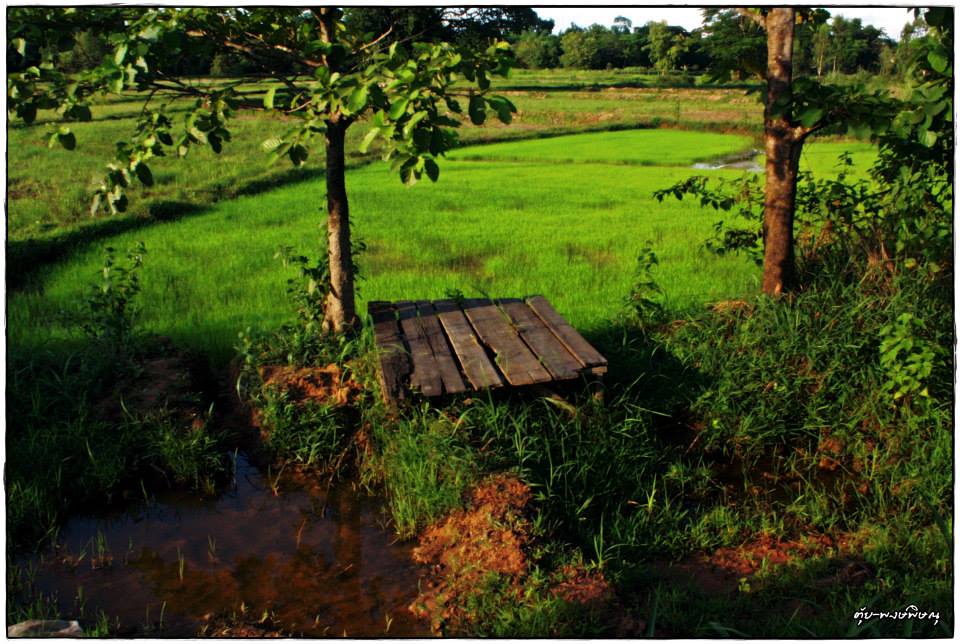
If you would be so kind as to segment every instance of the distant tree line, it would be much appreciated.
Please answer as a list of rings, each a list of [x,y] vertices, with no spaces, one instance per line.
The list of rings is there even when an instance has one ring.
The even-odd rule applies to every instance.
[[[492,39],[503,39],[529,31],[549,33],[553,28],[553,21],[540,19],[530,7],[349,7],[344,10],[343,20],[381,42],[421,42],[486,43]],[[74,9],[93,13],[97,27],[77,34],[66,32],[62,35],[65,41],[74,43],[73,48],[61,53],[58,68],[69,73],[96,68],[113,49],[105,35],[121,28],[124,15],[120,9],[108,7]],[[172,42],[172,50],[182,49],[185,53],[163,62],[165,74],[188,76],[230,76],[257,73],[257,65],[241,52],[207,51],[196,51],[196,47],[180,48]],[[42,53],[29,46],[22,56],[8,41],[7,59],[8,71],[16,72],[38,64]],[[306,10],[301,15],[304,29],[314,29],[312,14]],[[278,70],[271,66],[273,72],[294,72],[294,69]]]
[[[597,24],[585,28],[574,25],[559,34],[540,29],[528,30],[512,38],[519,65],[529,68],[613,69],[627,67],[648,68],[663,73],[676,70],[707,72],[730,68],[729,61],[737,60],[740,78],[762,75],[765,65],[765,37],[756,24],[731,10],[707,9],[704,13],[704,25],[691,31],[661,21],[635,26],[626,17],[618,17],[610,28]],[[902,75],[910,58],[910,42],[923,34],[923,27],[918,23],[911,23],[901,32],[899,44],[878,28],[863,24],[861,20],[829,15],[826,10],[817,10],[810,19],[798,25],[794,62],[796,73],[821,76],[832,73],[852,74],[861,71],[891,76]]]
[[[375,37],[390,41],[484,41],[494,37],[512,41],[519,66],[534,69],[568,68],[587,69],[647,68],[662,73],[679,70],[707,73],[735,68],[739,80],[762,75],[765,64],[765,39],[756,25],[730,9],[704,9],[704,26],[691,31],[662,21],[636,26],[627,18],[618,16],[611,27],[595,24],[585,28],[574,25],[559,34],[553,34],[554,21],[542,19],[529,7],[354,7],[345,9],[344,20],[358,25]],[[862,24],[862,20],[831,16],[825,9],[812,12],[813,17],[798,26],[794,61],[795,73],[802,75],[852,74],[861,71],[888,76],[902,76],[910,59],[911,43],[924,34],[921,21],[908,24],[896,42],[877,27]],[[167,62],[169,74],[227,76],[253,73],[250,61],[238,54],[211,51],[208,55],[194,53]],[[80,71],[98,66],[112,48],[104,39],[107,29],[64,35],[76,39],[73,49],[60,55],[63,70]],[[28,66],[39,60],[40,52],[27,52],[27,57],[11,56],[8,49],[8,70],[17,71],[16,66]],[[120,14],[106,7],[98,9],[107,28]]]

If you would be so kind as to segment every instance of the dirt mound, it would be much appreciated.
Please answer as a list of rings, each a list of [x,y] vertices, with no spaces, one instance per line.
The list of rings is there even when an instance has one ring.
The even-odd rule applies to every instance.
[[[267,365],[260,368],[259,372],[265,386],[274,387],[285,392],[296,401],[313,400],[340,405],[346,405],[354,401],[361,391],[361,386],[351,377],[346,374],[340,365],[331,364],[320,367],[296,367],[281,365]]]
[[[530,487],[509,475],[497,475],[486,480],[472,492],[468,509],[454,512],[443,521],[426,529],[413,553],[416,562],[431,565],[423,590],[411,609],[419,618],[429,618],[434,632],[441,632],[446,624],[460,625],[470,620],[464,609],[466,597],[473,594],[491,574],[502,575],[507,586],[507,592],[521,598],[521,580],[527,571],[528,563],[523,548],[528,538],[528,523],[523,517],[523,511],[531,497]]]
[[[418,617],[430,620],[433,631],[439,634],[469,632],[468,627],[478,618],[471,610],[472,599],[484,594],[489,587],[496,587],[500,602],[509,602],[520,605],[528,601],[531,589],[558,598],[609,627],[620,636],[638,633],[642,626],[627,619],[610,585],[599,570],[591,570],[582,565],[570,564],[553,573],[547,587],[535,587],[528,576],[533,566],[526,553],[533,544],[528,509],[532,496],[529,486],[509,474],[499,474],[486,479],[471,492],[468,506],[425,530],[413,554],[416,561],[430,566],[418,597],[410,609]]]
[[[709,557],[709,563],[718,568],[740,576],[753,575],[765,566],[780,566],[816,555],[823,555],[838,545],[831,536],[823,535],[809,535],[800,539],[785,541],[764,534],[756,539],[736,547],[720,548]]]

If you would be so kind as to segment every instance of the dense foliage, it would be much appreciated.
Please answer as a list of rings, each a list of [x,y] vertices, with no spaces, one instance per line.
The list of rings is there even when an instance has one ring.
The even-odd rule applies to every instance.
[[[595,24],[585,28],[575,25],[557,35],[537,29],[512,36],[520,63],[526,67],[541,69],[559,67],[594,69],[640,67],[668,71],[680,69],[707,72],[736,68],[741,79],[763,75],[765,59],[765,38],[757,25],[732,10],[706,9],[704,26],[691,31],[656,20],[636,27],[626,18],[619,17],[611,27]],[[923,32],[923,25],[912,26],[901,36],[902,48],[888,34],[857,19],[847,19],[841,16],[830,18],[828,10],[814,10],[798,27],[798,42],[795,53],[795,72],[803,75],[850,74],[861,71],[891,75],[905,72],[913,40]]]

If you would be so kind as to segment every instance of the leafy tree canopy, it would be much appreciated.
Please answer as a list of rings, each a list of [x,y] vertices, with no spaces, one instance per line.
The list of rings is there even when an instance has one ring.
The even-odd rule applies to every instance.
[[[8,75],[8,110],[27,123],[33,122],[39,109],[56,109],[63,123],[50,133],[50,142],[72,148],[77,142],[68,122],[90,119],[93,95],[131,91],[144,92],[145,106],[133,138],[118,144],[118,153],[96,195],[93,207],[121,211],[126,207],[125,188],[134,180],[151,186],[150,158],[171,154],[185,156],[194,145],[208,145],[217,153],[231,137],[229,121],[249,93],[239,90],[240,79],[218,87],[186,83],[176,73],[174,62],[186,57],[228,55],[238,58],[258,79],[272,81],[263,99],[263,107],[299,117],[288,131],[265,142],[265,148],[277,158],[285,156],[297,166],[307,161],[311,141],[333,121],[349,124],[369,113],[371,126],[364,145],[379,141],[385,157],[408,183],[426,174],[434,180],[440,172],[435,160],[455,143],[456,115],[465,111],[476,124],[484,122],[488,108],[508,122],[515,107],[505,98],[487,95],[491,75],[505,73],[511,61],[508,44],[502,42],[465,50],[443,43],[390,42],[361,19],[335,21],[335,34],[324,34],[316,11],[299,8],[119,8],[77,9],[18,7],[8,11],[8,33],[12,56],[26,66]],[[65,73],[58,64],[58,56],[76,46],[75,35],[91,31],[103,34],[111,52],[97,67],[75,74]],[[172,96],[191,97],[195,103],[177,126],[161,101]],[[465,78],[475,86],[473,90],[452,90],[456,78]]]

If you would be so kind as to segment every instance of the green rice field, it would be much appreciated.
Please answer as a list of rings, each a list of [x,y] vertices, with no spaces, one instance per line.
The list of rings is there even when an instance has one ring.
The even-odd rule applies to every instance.
[[[438,298],[455,289],[469,295],[512,296],[544,293],[573,324],[589,335],[609,324],[620,312],[631,285],[638,251],[649,241],[661,259],[657,276],[666,291],[666,304],[679,310],[756,291],[759,272],[745,257],[711,255],[701,248],[718,216],[689,200],[657,202],[651,194],[699,171],[688,168],[693,162],[750,148],[749,137],[668,130],[639,130],[560,137],[463,149],[442,165],[440,181],[406,187],[380,162],[347,173],[355,235],[368,245],[361,258],[360,306],[373,299]],[[12,344],[38,347],[75,336],[66,320],[81,304],[102,263],[104,247],[111,246],[122,252],[142,240],[147,246],[141,299],[143,328],[208,352],[219,361],[229,359],[238,330],[275,328],[293,313],[284,286],[293,273],[274,257],[281,245],[315,258],[325,189],[320,177],[261,193],[212,204],[201,212],[104,239],[49,269],[40,288],[14,294],[9,300],[8,325]],[[826,143],[810,146],[809,165],[827,169],[848,144]],[[724,170],[716,173],[735,177],[738,171]]]

